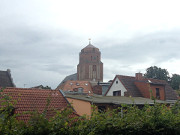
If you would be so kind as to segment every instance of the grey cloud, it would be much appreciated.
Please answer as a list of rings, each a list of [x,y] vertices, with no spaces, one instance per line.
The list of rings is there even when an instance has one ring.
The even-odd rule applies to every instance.
[[[70,74],[73,70],[75,66],[73,65],[63,65],[56,63],[58,64],[51,64],[45,65],[44,69],[45,67],[45,70],[49,71],[53,71],[57,73],[62,73],[64,75],[68,75],[69,72]]]
[[[180,41],[180,31],[172,31],[168,32],[163,32],[155,33],[134,38],[129,41],[125,43],[119,44],[117,43],[107,48],[102,49],[103,54],[105,59],[108,58],[112,59],[111,58],[119,60],[124,63],[131,63],[131,64],[135,63],[139,63],[147,61],[149,57],[150,58],[155,59],[156,63],[166,61],[167,59],[176,58],[176,59],[180,58],[180,53],[177,51],[179,47]]]
[[[34,28],[25,24],[20,25],[15,25],[13,28],[9,25],[0,25],[0,40],[0,56],[1,70],[5,70],[9,68],[11,69],[12,73],[15,83],[18,87],[23,87],[23,84],[28,84],[28,87],[30,87],[41,84],[50,86],[54,88],[57,86],[66,75],[76,72],[75,66],[74,65],[78,63],[78,55],[80,48],[76,47],[79,45],[74,45],[75,42],[73,42],[75,36],[66,31],[62,29],[56,30],[44,30],[38,27]]]
[[[2,9],[2,5],[0,5],[0,11],[6,11],[7,13],[0,14],[0,56],[1,70],[4,69],[10,68],[15,82],[18,87],[23,87],[23,84],[27,83],[28,87],[41,84],[45,85],[49,85],[55,88],[65,76],[76,72],[76,67],[78,63],[80,50],[88,44],[88,40],[85,44],[82,41],[85,35],[76,31],[69,31],[62,28],[55,29],[37,21],[34,19],[39,16],[33,17],[35,12],[39,10],[33,11],[29,10],[28,15],[21,13],[24,5],[19,2],[18,5],[20,9],[14,8],[10,11],[10,7],[6,10]],[[150,57],[155,60],[154,64],[172,59],[179,59],[180,57],[179,49],[180,39],[180,30],[171,30],[173,31],[159,32],[134,37],[128,40],[122,40],[123,38],[116,35],[109,36],[108,33],[104,33],[101,38],[95,39],[99,42],[92,43],[100,49],[102,56],[102,60],[111,60],[117,62],[118,65],[113,65],[116,69],[109,68],[110,63],[104,63],[104,79],[107,80],[113,79],[115,74],[134,75],[134,70],[131,66],[147,62]],[[15,6],[11,4],[11,8]],[[102,38],[104,34],[106,38]],[[14,13],[9,13],[13,11]]]

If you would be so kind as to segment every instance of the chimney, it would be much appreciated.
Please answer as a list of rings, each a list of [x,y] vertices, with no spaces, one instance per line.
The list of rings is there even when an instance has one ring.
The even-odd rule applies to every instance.
[[[135,75],[135,79],[138,80],[143,80],[144,79],[142,73],[136,73]]]

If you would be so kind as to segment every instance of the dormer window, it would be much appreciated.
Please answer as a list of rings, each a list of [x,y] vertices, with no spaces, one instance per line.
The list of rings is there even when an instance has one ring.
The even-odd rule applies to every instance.
[[[79,87],[78,90],[79,93],[83,93],[83,88],[81,87]]]

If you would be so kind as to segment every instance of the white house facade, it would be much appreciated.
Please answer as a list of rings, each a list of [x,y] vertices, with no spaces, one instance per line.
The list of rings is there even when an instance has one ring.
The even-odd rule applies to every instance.
[[[127,92],[126,88],[124,86],[118,78],[117,76],[115,80],[113,83],[106,94],[106,96],[124,96],[124,93]]]

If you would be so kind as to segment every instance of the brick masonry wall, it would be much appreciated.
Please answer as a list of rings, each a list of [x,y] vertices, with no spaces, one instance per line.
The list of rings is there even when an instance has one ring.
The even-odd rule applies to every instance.
[[[81,50],[79,57],[79,63],[77,67],[77,78],[78,80],[82,80],[93,81],[94,78],[96,82],[97,81],[103,81],[103,63],[101,61],[101,54],[98,48],[85,48]],[[93,66],[97,67],[94,70]]]
[[[160,96],[160,100],[165,100],[165,86],[159,85],[151,85],[152,93],[153,97],[157,98],[156,95],[156,88],[159,88]]]
[[[144,82],[140,82],[136,81],[135,84],[136,86],[140,91],[143,96],[143,97],[147,98],[151,98],[152,95],[153,97],[157,98],[156,95],[156,88],[159,88],[160,96],[160,100],[165,100],[165,87],[162,85],[157,85],[156,83],[156,85]]]
[[[140,82],[136,81],[135,84],[136,86],[140,91],[143,96],[143,97],[148,98],[150,98],[150,85],[149,84],[144,82]]]
[[[97,85],[93,87],[93,93],[95,94],[102,95],[102,86],[98,85]]]

